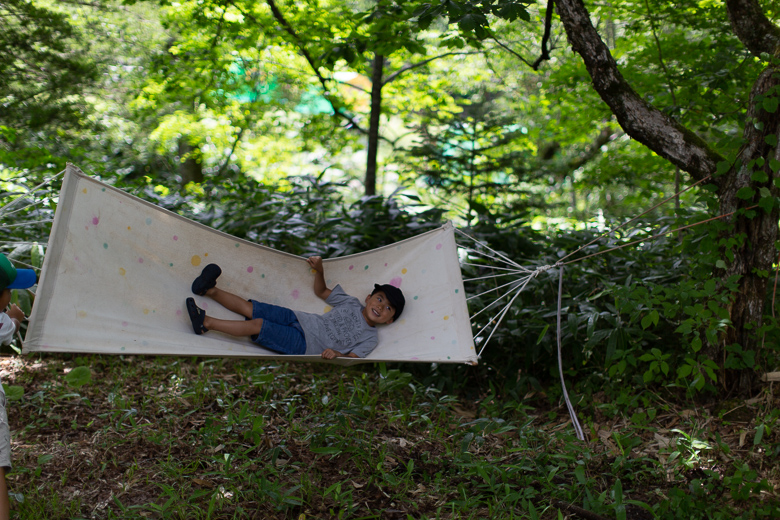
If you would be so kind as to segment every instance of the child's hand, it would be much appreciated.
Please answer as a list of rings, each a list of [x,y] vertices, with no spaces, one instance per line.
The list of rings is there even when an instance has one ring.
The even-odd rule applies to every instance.
[[[306,259],[311,268],[320,273],[324,273],[324,269],[321,256],[313,256]]]
[[[21,323],[25,318],[24,312],[15,304],[11,304],[9,309],[7,311],[8,316],[19,321]]]
[[[342,355],[338,352],[332,349],[328,348],[322,352],[321,357],[324,359],[334,359],[341,356]]]

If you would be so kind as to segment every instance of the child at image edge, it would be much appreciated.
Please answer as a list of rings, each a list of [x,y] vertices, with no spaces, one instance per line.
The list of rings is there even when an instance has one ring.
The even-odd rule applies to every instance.
[[[326,360],[341,357],[363,358],[375,348],[378,342],[376,326],[389,324],[398,319],[406,303],[402,291],[393,285],[375,285],[372,293],[366,297],[364,307],[358,298],[347,295],[339,285],[330,290],[326,285],[322,260],[318,255],[306,259],[315,273],[313,288],[315,294],[331,306],[332,310],[322,315],[296,311],[287,308],[245,299],[216,287],[217,278],[221,275],[221,269],[215,264],[208,264],[192,284],[192,292],[198,295],[210,297],[226,308],[243,316],[247,320],[223,320],[206,315],[205,311],[197,306],[193,298],[186,298],[187,309],[195,333],[200,334],[212,330],[236,336],[248,336],[258,345],[282,354],[293,355],[319,355]]]
[[[4,255],[0,254],[0,345],[10,345],[22,322],[25,318],[23,311],[15,304],[9,306],[11,299],[11,289],[26,289],[36,284],[36,276],[34,271],[29,269],[16,269]],[[5,392],[0,383],[0,520],[8,520],[10,513],[9,500],[5,475],[11,468],[10,430],[7,419]]]

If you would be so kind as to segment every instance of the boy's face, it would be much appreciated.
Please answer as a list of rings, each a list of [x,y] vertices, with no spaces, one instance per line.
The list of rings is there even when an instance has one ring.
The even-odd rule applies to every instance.
[[[395,308],[389,303],[383,291],[378,291],[372,295],[367,296],[366,301],[366,305],[363,310],[364,317],[370,326],[374,326],[380,324],[388,324],[392,323],[395,312]]]
[[[4,311],[8,306],[11,300],[11,290],[6,288],[0,292],[0,312]]]

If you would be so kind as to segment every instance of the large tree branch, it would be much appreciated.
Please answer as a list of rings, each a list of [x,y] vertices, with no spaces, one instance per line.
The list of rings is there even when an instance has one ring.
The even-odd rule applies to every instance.
[[[780,29],[766,18],[757,0],[726,0],[728,15],[733,29],[736,35],[752,54],[759,57],[761,53],[767,53],[773,56],[780,50]]]
[[[701,179],[716,171],[716,164],[724,159],[695,134],[643,100],[633,89],[621,74],[615,60],[593,26],[582,0],[556,0],[556,8],[573,49],[581,56],[590,75],[595,89],[615,115],[619,123],[628,135],[697,179]]]

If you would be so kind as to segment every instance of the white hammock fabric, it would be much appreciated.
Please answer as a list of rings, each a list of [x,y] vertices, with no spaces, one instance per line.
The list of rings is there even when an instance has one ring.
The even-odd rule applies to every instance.
[[[321,361],[318,356],[284,356],[252,344],[248,338],[237,338],[214,332],[199,336],[194,334],[183,301],[191,295],[190,284],[208,262],[219,264],[223,271],[218,286],[247,298],[315,313],[330,310],[312,291],[313,276],[305,259],[244,241],[187,219],[91,178],[68,164],[22,352],[71,352],[108,354],[270,358],[290,360]],[[378,282],[400,286],[406,297],[406,308],[398,322],[379,328],[379,346],[365,359],[341,358],[335,362],[347,365],[364,362],[402,362],[477,363],[452,223],[402,242],[359,254],[324,261],[327,286],[341,285],[346,292],[363,300]],[[196,296],[196,302],[214,317],[242,319],[210,299]]]

